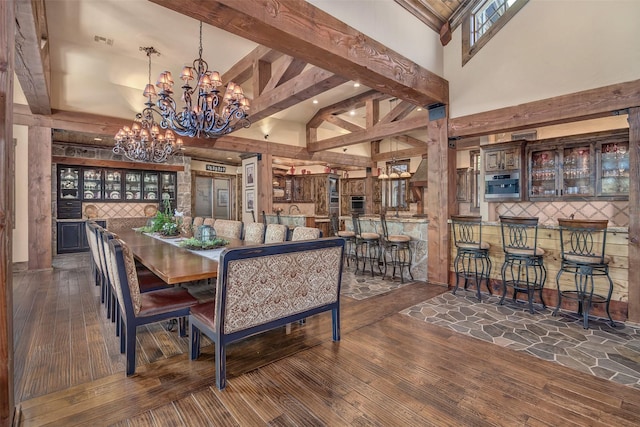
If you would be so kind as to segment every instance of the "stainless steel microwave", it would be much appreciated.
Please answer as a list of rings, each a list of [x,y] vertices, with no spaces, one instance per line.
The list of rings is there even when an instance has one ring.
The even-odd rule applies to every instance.
[[[485,175],[485,200],[491,200],[504,199],[513,200],[520,199],[521,193],[520,172],[509,172],[511,173],[495,174],[489,174]]]
[[[351,213],[364,214],[365,212],[365,196],[350,196],[350,203]]]

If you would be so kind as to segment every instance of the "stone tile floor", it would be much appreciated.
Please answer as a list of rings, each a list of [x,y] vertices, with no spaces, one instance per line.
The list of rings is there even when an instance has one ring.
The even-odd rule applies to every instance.
[[[351,267],[344,266],[341,289],[341,295],[361,300],[393,290],[413,282],[407,279],[403,285],[398,277],[392,280],[389,274],[383,278],[381,274],[376,274],[373,278],[369,272],[362,274],[359,270],[356,274],[353,263]]]
[[[591,317],[588,331],[582,328],[582,319],[577,314],[561,310],[556,317],[552,316],[553,309],[534,304],[535,314],[529,314],[526,304],[505,300],[505,305],[499,306],[499,297],[483,294],[481,304],[477,299],[474,290],[458,290],[457,295],[447,292],[403,311],[401,313],[433,324],[448,328],[469,336],[519,351],[581,371],[625,385],[640,389],[640,325],[617,323],[615,329],[607,323],[608,319]]]

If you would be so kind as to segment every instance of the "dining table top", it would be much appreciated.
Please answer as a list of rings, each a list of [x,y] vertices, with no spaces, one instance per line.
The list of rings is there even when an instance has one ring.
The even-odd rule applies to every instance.
[[[212,279],[217,277],[218,265],[217,259],[205,256],[205,250],[200,255],[198,252],[177,246],[176,239],[164,238],[149,235],[133,230],[125,230],[117,233],[118,238],[125,242],[132,249],[133,257],[168,284],[175,284],[206,279]],[[230,242],[225,248],[245,246],[245,241],[238,239],[224,238]]]

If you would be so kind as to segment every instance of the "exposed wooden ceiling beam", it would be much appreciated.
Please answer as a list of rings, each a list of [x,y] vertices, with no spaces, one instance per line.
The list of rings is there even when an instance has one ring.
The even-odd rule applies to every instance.
[[[382,117],[378,123],[388,123],[399,120],[403,119],[414,110],[416,106],[406,101],[400,101],[396,106],[383,117]]]
[[[290,56],[286,56],[279,65],[277,69],[273,70],[271,78],[264,89],[266,91],[271,90],[283,83],[299,75],[303,70],[307,64],[306,62],[297,59]]]
[[[316,152],[355,144],[404,134],[415,130],[428,128],[428,118],[424,116],[418,116],[412,118],[394,122],[376,125],[369,129],[362,131],[325,139],[317,142],[309,142],[309,152]]]
[[[252,122],[256,122],[262,119],[340,85],[347,81],[344,77],[338,76],[331,72],[314,67],[275,88],[272,90],[263,92],[260,96],[252,101],[249,118]]]
[[[371,90],[355,96],[320,109],[307,124],[307,128],[317,128],[325,120],[327,116],[340,114],[352,109],[363,107],[368,100],[376,100],[389,98],[390,96],[374,90]]]
[[[437,75],[370,38],[318,8],[302,0],[294,0],[266,3],[260,0],[212,0],[205,2],[194,0],[149,0],[155,3],[258,43],[267,46],[383,92],[422,106],[440,103],[448,103],[448,82]]]
[[[15,71],[32,113],[37,114],[51,114],[51,104],[49,86],[50,65],[49,58],[49,47],[45,13],[43,0],[17,0],[16,5],[15,61]]]
[[[356,132],[364,130],[365,128],[361,126],[343,119],[338,116],[329,115],[325,119],[325,121],[330,123],[343,129],[347,130],[351,132]]]
[[[240,84],[246,81],[252,76],[254,64],[259,61],[264,61],[269,63],[273,62],[283,55],[281,53],[265,46],[258,46],[252,51],[233,65],[230,69],[221,76],[222,81],[225,83],[232,81],[238,84]]]
[[[410,145],[414,147],[426,147],[427,143],[426,141],[423,141],[408,135],[399,135],[392,138],[400,142]]]
[[[215,147],[222,150],[249,153],[268,153],[277,157],[283,157],[302,160],[311,160],[321,162],[326,162],[339,165],[365,167],[370,166],[371,161],[370,157],[350,155],[342,153],[326,152],[311,153],[304,147],[272,142],[273,141],[259,141],[247,138],[232,136],[224,136],[216,140]],[[191,146],[196,147],[211,148],[212,141],[209,139],[200,138],[191,141]]]
[[[560,96],[471,115],[449,119],[449,137],[468,137],[520,130],[609,116],[618,111],[633,107],[640,106],[640,80],[627,82]]]
[[[421,147],[414,147],[406,149],[380,153],[373,155],[372,156],[371,160],[375,162],[382,161],[397,160],[420,156],[427,153],[428,148],[426,144]]]

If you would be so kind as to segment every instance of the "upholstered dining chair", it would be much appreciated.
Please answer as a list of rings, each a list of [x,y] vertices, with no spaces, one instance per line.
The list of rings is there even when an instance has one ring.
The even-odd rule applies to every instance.
[[[265,224],[256,222],[252,222],[254,223],[249,223],[245,226],[244,231],[244,241],[249,242],[261,244],[264,242],[265,228]]]
[[[228,220],[220,219],[215,221],[213,227],[215,230],[217,235],[230,238],[241,239],[242,235],[243,227],[243,223],[240,221]]]
[[[192,226],[193,224],[194,229],[204,224],[204,218],[202,217],[194,217]]]
[[[89,245],[91,257],[91,265],[92,275],[94,278],[94,282],[96,286],[101,286],[101,275],[99,263],[99,256],[97,247],[96,234],[96,230],[97,224],[93,221],[86,221],[85,225],[87,240]]]
[[[287,240],[288,232],[288,228],[286,225],[278,224],[267,224],[265,233],[265,237],[264,244],[275,243],[279,243],[283,242]]]
[[[316,228],[299,226],[294,228],[291,239],[292,241],[307,240],[319,239],[321,234],[320,229]]]
[[[203,224],[204,225],[206,225],[214,227],[216,220],[215,218],[208,217],[204,219]]]
[[[140,292],[139,283],[132,251],[124,242],[118,239],[111,239],[109,246],[109,256],[112,266],[116,292],[119,301],[120,319],[120,349],[121,353],[126,353],[126,376],[135,374],[136,364],[136,330],[138,326],[175,318],[179,319],[181,336],[186,336],[185,319],[190,311],[190,307],[199,302],[186,289],[175,287],[144,293]]]

